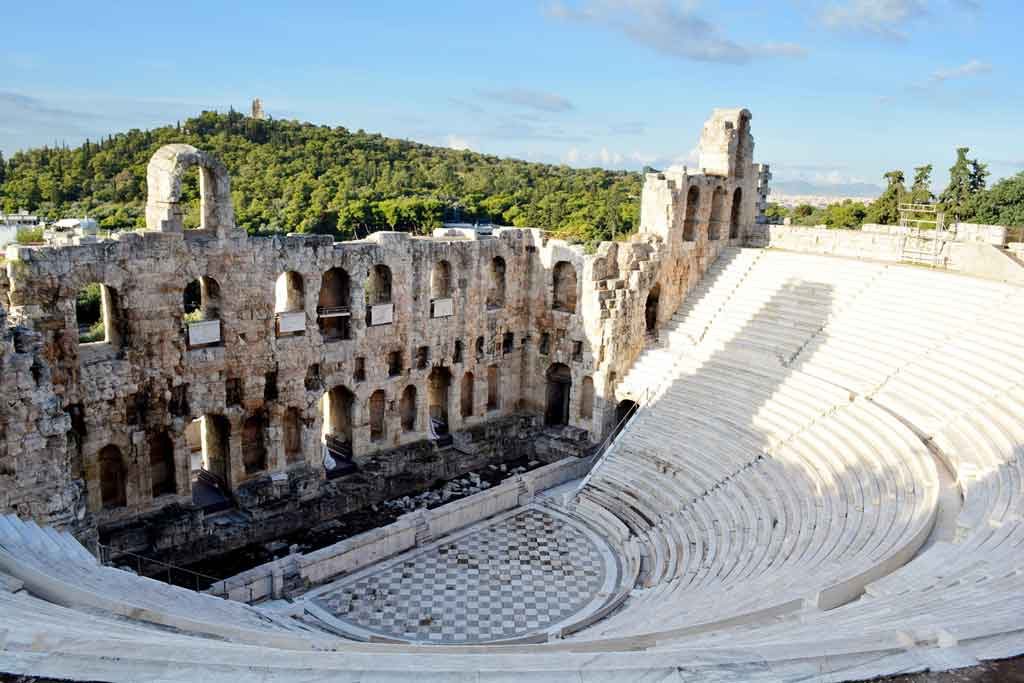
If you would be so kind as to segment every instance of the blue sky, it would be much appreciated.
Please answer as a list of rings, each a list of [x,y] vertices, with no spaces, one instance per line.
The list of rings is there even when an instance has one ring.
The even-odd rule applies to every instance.
[[[978,0],[858,0],[713,3],[682,0],[520,0],[516,2],[360,2],[215,4],[211,2],[139,3],[54,3],[1,1],[0,14],[5,37],[0,49],[0,151],[9,156],[14,150],[174,122],[206,108],[247,110],[252,97],[259,96],[273,117],[298,119],[538,161],[623,168],[691,163],[702,123],[713,107],[745,106],[752,110],[757,160],[771,163],[776,181],[803,180],[824,186],[853,182],[880,183],[884,171],[934,162],[940,184],[958,146],[967,145],[999,178],[1024,169],[1022,61],[1020,47],[1024,10],[1019,2]]]

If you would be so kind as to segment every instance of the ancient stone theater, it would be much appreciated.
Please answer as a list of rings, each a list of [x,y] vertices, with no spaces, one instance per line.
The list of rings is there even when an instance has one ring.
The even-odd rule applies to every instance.
[[[698,166],[646,174],[638,233],[590,251],[528,228],[440,228],[428,237],[386,231],[343,243],[324,235],[251,236],[235,225],[229,172],[217,158],[186,144],[164,145],[149,161],[146,229],[48,246],[9,246],[0,270],[0,672],[43,679],[94,681],[840,681],[962,667],[1024,653],[1024,253],[1000,227],[954,223],[930,232],[899,225],[837,230],[768,224],[763,215],[771,173],[755,161],[750,111],[716,108],[700,133]],[[197,173],[202,196],[200,229],[183,230],[182,182]],[[94,319],[85,320],[79,293],[100,292]]]

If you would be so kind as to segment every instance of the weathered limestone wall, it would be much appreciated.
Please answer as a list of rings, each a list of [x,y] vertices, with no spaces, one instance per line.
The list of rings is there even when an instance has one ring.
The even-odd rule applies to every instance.
[[[493,238],[421,237],[381,231],[364,240],[336,243],[324,236],[251,237],[234,227],[227,174],[217,160],[183,144],[159,149],[149,167],[148,230],[76,247],[8,247],[4,288],[9,322],[5,340],[0,388],[5,399],[0,416],[0,507],[60,525],[117,527],[170,506],[193,516],[190,426],[199,417],[209,452],[224,453],[226,484],[251,512],[295,497],[310,501],[329,489],[323,470],[323,435],[345,427],[323,398],[351,392],[351,448],[361,477],[399,476],[421,456],[472,460],[452,449],[437,451],[430,439],[430,414],[443,412],[459,446],[460,434],[518,414],[551,415],[553,377],[568,383],[568,423],[598,440],[611,425],[617,402],[614,388],[645,344],[649,316],[664,324],[725,244],[741,244],[756,219],[757,182],[747,110],[716,110],[702,137],[701,155],[716,160],[705,176],[676,171],[648,175],[643,192],[641,229],[629,242],[602,244],[595,255],[530,229],[497,229]],[[74,297],[88,283],[103,284],[107,341],[79,344]],[[198,165],[202,179],[204,230],[180,231],[180,175]],[[368,300],[380,294],[370,275],[385,267],[390,274],[391,321],[370,326]],[[184,320],[186,284],[202,278],[205,346]],[[322,330],[324,306],[350,306],[348,338],[333,339]],[[345,302],[323,298],[332,278],[343,271],[349,282]],[[111,492],[111,463],[122,469],[122,500]],[[441,376],[450,378],[445,402],[431,406]],[[172,451],[170,486],[160,464],[161,447]],[[289,433],[297,423],[299,448],[290,448]],[[297,334],[278,333],[294,322]]]

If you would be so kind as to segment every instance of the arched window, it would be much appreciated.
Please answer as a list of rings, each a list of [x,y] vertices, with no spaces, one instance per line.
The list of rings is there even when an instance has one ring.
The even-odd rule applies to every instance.
[[[696,237],[700,204],[700,192],[698,186],[691,186],[687,194],[684,221],[684,230],[683,237],[684,241],[695,241]]]
[[[211,277],[205,276],[188,283],[183,293],[184,320],[187,327],[189,347],[199,347],[219,344],[222,338],[220,320],[221,298],[220,285]]]
[[[491,411],[500,409],[501,405],[500,386],[500,368],[496,365],[492,365],[487,368],[487,410]]]
[[[648,335],[653,335],[657,333],[659,309],[660,285],[656,284],[650,290],[645,303],[645,330]]]
[[[75,305],[79,344],[107,343],[120,347],[121,339],[119,324],[119,304],[117,294],[113,289],[98,283],[92,283],[85,286],[77,295]]]
[[[484,355],[485,340],[483,336],[479,336],[476,340],[475,345],[475,352],[478,359],[483,357]]]
[[[431,419],[437,421],[446,427],[448,423],[448,397],[451,380],[450,371],[444,367],[435,367],[431,372],[428,378],[428,410]]]
[[[451,267],[448,261],[442,260],[435,263],[431,273],[430,296],[431,300],[450,298],[452,289],[451,272]]]
[[[571,313],[576,313],[577,285],[576,271],[572,264],[566,261],[561,261],[555,264],[553,275],[553,310]]]
[[[736,188],[734,192],[731,210],[730,220],[729,235],[729,239],[738,239],[740,236],[740,224],[742,201],[742,188]]]
[[[299,409],[294,407],[290,407],[285,410],[283,417],[283,442],[286,459],[286,464],[291,464],[302,461],[302,446],[301,417]]]
[[[711,213],[708,231],[708,239],[712,241],[721,239],[721,231],[724,218],[724,207],[726,191],[720,186],[715,189],[712,199]]]
[[[410,432],[416,430],[417,411],[417,391],[415,386],[409,385],[404,389],[400,402],[401,426],[403,431]]]
[[[475,379],[473,373],[467,371],[463,377],[461,384],[460,399],[460,413],[463,418],[472,416],[474,412]]]
[[[350,390],[343,386],[337,386],[324,393],[320,403],[322,417],[324,441],[329,451],[336,457],[346,460],[352,458],[353,428],[353,423],[355,396]]]
[[[242,444],[242,452],[245,474],[253,474],[265,470],[267,466],[267,457],[265,443],[265,421],[262,415],[252,415],[243,423]]]
[[[350,281],[348,273],[340,267],[334,267],[323,274],[317,309],[319,327],[324,340],[328,342],[333,341],[350,339],[350,322],[351,314]]]
[[[392,278],[391,271],[386,265],[378,264],[371,268],[365,284],[366,324],[370,326],[391,323],[393,319],[392,292]]]
[[[463,363],[463,342],[460,340],[455,340],[452,358],[452,363],[454,364]]]
[[[490,276],[486,302],[486,306],[491,309],[505,306],[506,286],[506,264],[504,258],[497,256],[491,260],[490,267]]]
[[[546,372],[547,386],[547,398],[545,420],[547,425],[566,425],[569,421],[569,408],[572,380],[570,368],[562,363],[553,363]]]
[[[126,506],[125,468],[121,452],[115,445],[109,445],[100,450],[98,457],[101,501],[103,509],[111,509]]]
[[[288,271],[279,276],[275,285],[275,313],[278,336],[283,336],[303,333],[305,329],[304,296],[304,282],[302,276],[294,271]]]
[[[230,475],[229,453],[230,424],[227,418],[221,415],[203,415],[192,422],[186,429],[186,440],[190,453],[190,469],[195,473],[202,469],[213,475],[226,486]]]
[[[149,457],[152,494],[154,498],[164,495],[176,493],[174,450],[173,442],[165,430],[152,435],[149,441]]]
[[[594,397],[595,399],[593,378],[588,376],[583,379],[581,389],[579,411],[579,417],[584,420],[592,419],[593,415]]]
[[[369,397],[369,412],[370,434],[371,441],[377,442],[385,440],[385,410],[386,398],[383,390],[377,390]]]

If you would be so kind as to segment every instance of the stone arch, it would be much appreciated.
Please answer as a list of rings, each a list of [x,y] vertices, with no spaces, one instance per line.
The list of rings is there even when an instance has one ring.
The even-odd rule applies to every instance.
[[[196,464],[191,466],[192,471],[204,470],[213,475],[226,486],[230,477],[230,440],[231,424],[226,416],[213,414],[204,414],[194,420],[185,431],[190,453],[190,460],[197,460]]]
[[[376,442],[380,442],[384,440],[386,435],[385,420],[386,396],[384,390],[377,390],[371,394],[368,403],[370,434],[371,441]]]
[[[590,420],[593,416],[593,410],[595,395],[593,377],[587,376],[582,379],[581,387],[579,409],[579,417],[583,420]]]
[[[266,420],[262,414],[254,414],[247,418],[243,424],[242,431],[242,456],[245,473],[249,475],[257,473],[267,468],[267,457],[265,433],[266,429]]]
[[[486,306],[493,309],[505,306],[506,288],[506,264],[504,259],[500,256],[496,256],[490,261],[489,283],[486,300]]]
[[[700,190],[695,184],[688,189],[684,219],[683,232],[683,237],[684,241],[696,241],[698,221],[700,206]]]
[[[435,263],[431,271],[430,292],[430,296],[431,300],[452,298],[452,271],[450,263],[446,260],[440,260]]]
[[[302,429],[301,414],[298,408],[294,407],[288,407],[284,412],[282,419],[283,442],[286,464],[292,464],[302,461]]]
[[[501,398],[500,369],[498,365],[492,365],[487,368],[487,402],[486,406],[488,411],[499,410],[501,406]]]
[[[392,275],[391,270],[387,265],[381,264],[376,264],[370,270],[365,285],[366,304],[371,305],[378,305],[387,304],[392,302]]]
[[[325,341],[347,340],[351,338],[351,284],[349,274],[342,268],[336,267],[330,269],[323,274],[318,300],[317,312],[318,316],[318,325]]]
[[[462,379],[460,391],[460,413],[463,418],[471,417],[474,413],[475,387],[475,378],[473,372],[466,372]]]
[[[304,280],[301,274],[295,271],[286,271],[279,275],[275,284],[275,313],[294,312],[303,311],[305,306],[304,293]]]
[[[230,179],[226,168],[220,160],[187,144],[178,143],[163,146],[154,153],[147,166],[147,189],[146,222],[147,229],[162,232],[179,233],[183,231],[184,208],[181,201],[183,179],[187,171],[193,167],[199,167],[201,229],[214,232],[221,237],[234,228],[234,218],[230,187]]]
[[[576,313],[577,293],[577,278],[576,271],[573,265],[567,261],[560,261],[555,264],[553,271],[553,310]]]
[[[485,353],[485,340],[484,336],[478,336],[475,342],[475,354],[478,359],[483,357]]]
[[[413,385],[408,385],[403,392],[400,401],[400,405],[401,427],[404,432],[411,432],[416,430],[417,414],[417,388]]]
[[[177,492],[175,472],[174,443],[166,430],[162,430],[150,436],[148,444],[149,455],[150,477],[153,498],[165,495],[175,494]]]
[[[724,216],[724,207],[726,195],[725,189],[721,186],[715,188],[712,198],[711,211],[708,232],[708,240],[712,241],[721,239],[721,232]]]
[[[455,364],[463,363],[464,359],[464,355],[463,344],[462,340],[458,339],[454,341],[452,360],[452,363]]]
[[[448,422],[448,398],[451,381],[451,373],[446,367],[435,367],[428,377],[428,410],[431,420],[436,421],[446,426]]]
[[[98,456],[100,495],[101,504],[103,509],[111,509],[125,507],[127,503],[126,480],[126,467],[121,451],[117,446],[110,444],[100,450]]]
[[[571,369],[563,363],[553,363],[546,372],[547,388],[546,399],[545,423],[549,425],[566,425],[569,421],[569,410],[572,380]]]
[[[638,408],[638,404],[632,400],[626,399],[619,402],[616,407],[615,417],[617,430],[621,430],[622,426],[632,418]]]
[[[321,409],[323,421],[323,435],[329,444],[331,439],[341,444],[346,444],[348,449],[351,449],[353,441],[353,423],[355,400],[355,395],[347,387],[339,385],[324,393],[321,399]]]
[[[740,236],[740,224],[742,200],[742,188],[736,188],[733,195],[730,217],[729,230],[729,239],[738,239]]]
[[[644,317],[645,315],[645,332],[649,335],[656,334],[658,326],[659,316],[660,284],[656,283],[649,292],[645,302]]]
[[[188,283],[183,292],[183,304],[186,321],[193,322],[219,319],[221,310],[221,289],[218,281],[209,276],[202,276]]]
[[[120,298],[115,289],[99,282],[94,282],[85,285],[78,293],[75,300],[75,315],[79,344],[100,344],[105,343],[117,347],[122,345],[123,337],[122,330],[124,323]]]

